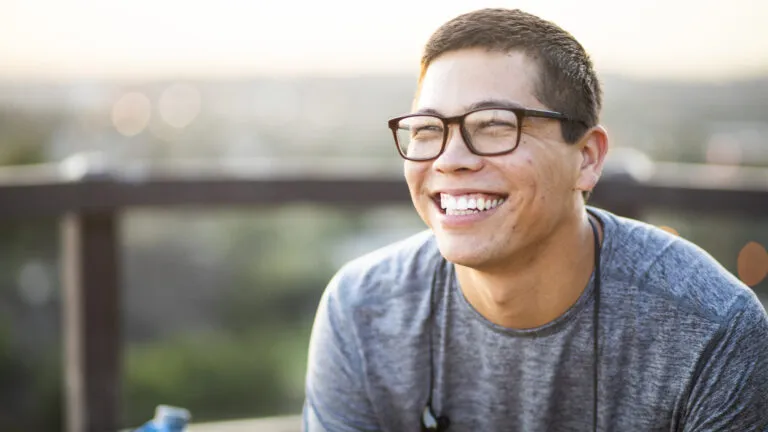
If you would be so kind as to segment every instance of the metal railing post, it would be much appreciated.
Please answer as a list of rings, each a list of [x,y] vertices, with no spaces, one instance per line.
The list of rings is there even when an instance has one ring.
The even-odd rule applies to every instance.
[[[65,382],[64,393],[66,432],[92,432],[115,431],[119,428],[120,363],[121,351],[118,237],[118,224],[116,211],[68,213],[63,216],[61,224],[62,249],[64,367]]]

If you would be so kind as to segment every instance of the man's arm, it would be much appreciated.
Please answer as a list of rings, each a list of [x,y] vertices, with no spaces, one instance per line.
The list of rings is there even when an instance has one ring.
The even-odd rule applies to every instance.
[[[711,431],[768,431],[768,316],[756,297],[752,295],[744,301],[739,309],[724,326],[719,336],[713,341],[700,366],[701,372],[693,386],[688,405],[687,414],[683,430],[688,432]]]
[[[306,381],[306,395],[303,412],[303,428],[305,432],[327,431],[331,432],[360,431],[375,431],[379,429],[367,394],[363,369],[363,361],[350,310],[344,307],[342,291],[343,278],[338,274],[330,283],[322,296],[315,319],[310,340]]]

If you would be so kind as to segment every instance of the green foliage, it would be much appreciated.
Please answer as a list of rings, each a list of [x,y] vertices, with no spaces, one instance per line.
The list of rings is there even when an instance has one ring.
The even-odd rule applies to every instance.
[[[54,116],[37,114],[33,116],[14,112],[0,111],[0,165],[23,165],[44,162],[44,150],[54,130],[58,123],[58,119]]]
[[[303,370],[306,363],[306,342],[308,338],[308,325],[298,327],[259,331],[235,337],[229,337],[222,333],[184,337],[160,343],[128,346],[125,354],[124,421],[125,425],[138,425],[151,417],[157,404],[170,404],[184,407],[190,410],[195,421],[205,421],[295,413],[300,410],[303,396]]]
[[[36,431],[47,432],[59,430],[62,424],[62,390],[61,367],[58,347],[54,347],[42,356],[24,356],[14,349],[10,341],[7,323],[0,323],[0,407],[0,429],[6,432],[32,432]]]
[[[57,252],[57,233],[55,221],[40,219],[22,221],[4,221],[0,226],[0,305],[4,310],[0,309],[0,430],[12,432],[55,431],[60,427],[62,406],[61,389],[61,361],[59,345],[39,346],[37,350],[20,349],[19,338],[36,340],[40,332],[24,328],[22,323],[34,313],[20,298],[17,288],[17,277],[26,260],[33,259],[48,263],[55,263]]]

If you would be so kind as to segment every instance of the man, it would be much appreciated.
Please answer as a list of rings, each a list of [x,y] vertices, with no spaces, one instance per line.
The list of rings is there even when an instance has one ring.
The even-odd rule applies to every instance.
[[[476,431],[662,431],[768,431],[768,316],[754,293],[693,244],[648,225],[587,206],[584,201],[598,181],[608,147],[607,133],[598,123],[602,92],[592,64],[581,45],[558,26],[517,10],[485,9],[459,16],[440,27],[426,44],[413,114],[390,120],[414,207],[430,230],[348,263],[331,281],[320,303],[310,343],[303,425],[309,431],[396,431],[437,430]]]

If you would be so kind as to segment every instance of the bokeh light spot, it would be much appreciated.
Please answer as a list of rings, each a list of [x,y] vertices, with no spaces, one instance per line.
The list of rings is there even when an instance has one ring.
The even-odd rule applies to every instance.
[[[112,122],[116,129],[121,135],[128,136],[133,136],[142,132],[146,127],[149,122],[151,114],[151,102],[147,96],[141,93],[135,92],[130,92],[125,94],[113,105],[112,114]]]
[[[163,91],[158,103],[158,108],[160,116],[167,124],[177,129],[181,129],[187,126],[199,115],[201,108],[201,96],[199,91],[193,86],[182,84],[174,84]]]
[[[18,286],[20,297],[28,304],[32,306],[41,306],[49,302],[53,296],[54,291],[52,281],[44,263],[39,260],[34,259],[24,263],[18,276]]]
[[[664,226],[659,226],[660,229],[676,236],[679,236],[679,232],[675,229],[671,227],[662,225]]]
[[[754,241],[746,244],[741,250],[738,256],[737,263],[737,268],[739,277],[743,282],[749,286],[754,286],[761,282],[768,274],[768,253],[762,245]]]
[[[712,137],[707,144],[705,154],[707,163],[713,164],[732,165],[739,165],[742,161],[742,156],[741,143],[735,137],[721,134]]]

